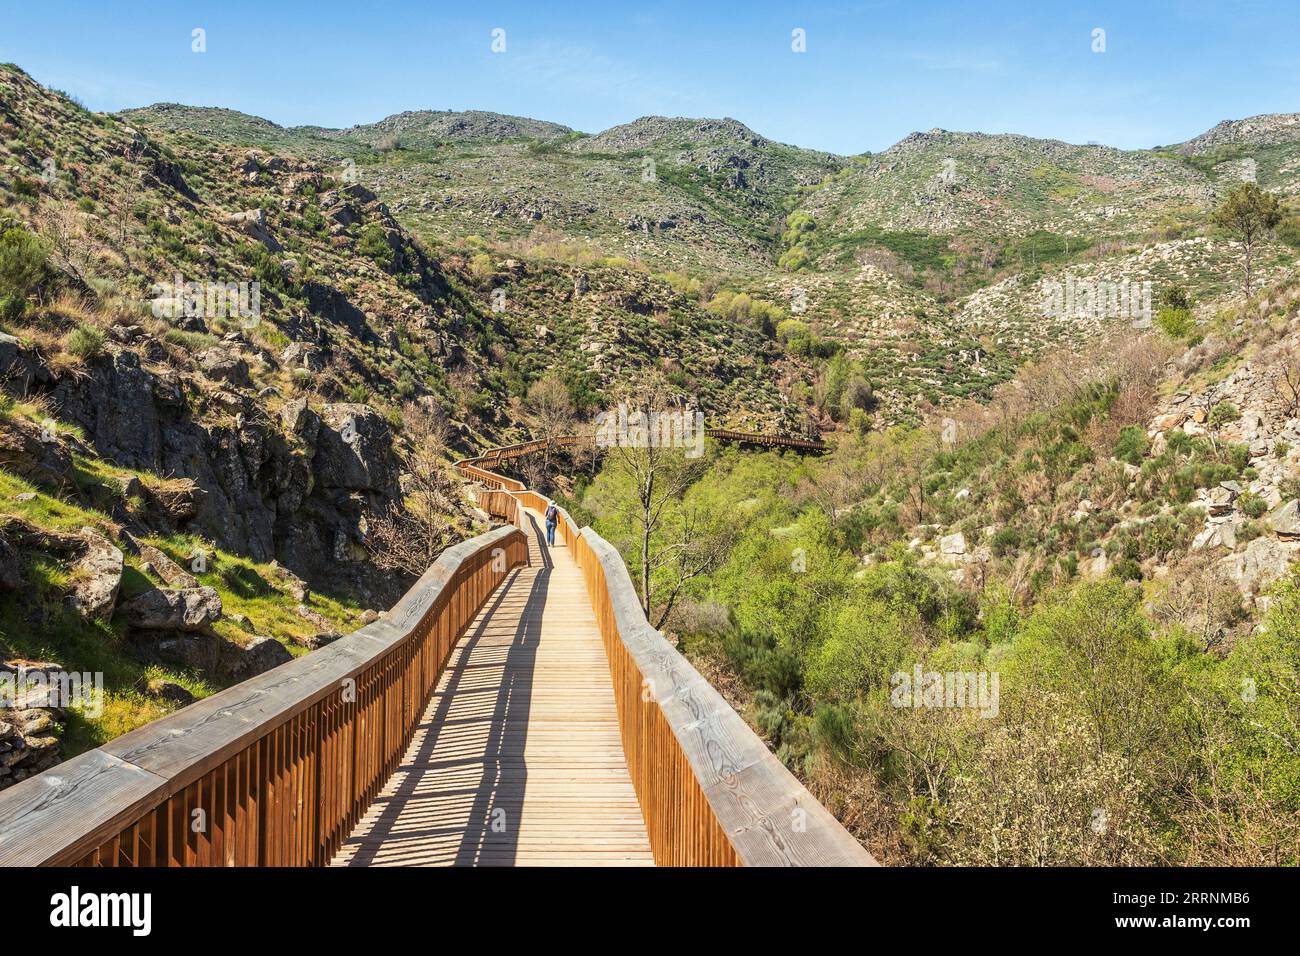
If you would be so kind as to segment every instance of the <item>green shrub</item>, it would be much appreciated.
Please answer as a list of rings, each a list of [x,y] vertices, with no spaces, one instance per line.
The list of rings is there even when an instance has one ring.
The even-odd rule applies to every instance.
[[[1191,306],[1191,299],[1186,289],[1180,285],[1171,285],[1162,290],[1157,299],[1157,304],[1161,310],[1169,309],[1190,312]]]
[[[1143,427],[1131,425],[1123,428],[1116,443],[1114,455],[1118,459],[1133,465],[1139,465],[1147,453],[1150,447],[1150,442]]]
[[[104,342],[104,334],[97,328],[84,324],[79,324],[69,335],[66,341],[66,348],[69,353],[86,360],[91,360],[102,354]]]
[[[364,228],[358,242],[358,252],[374,261],[386,270],[392,269],[395,258],[395,253],[388,241],[383,229],[376,224],[370,224]]]
[[[1172,338],[1185,341],[1191,337],[1195,331],[1196,327],[1194,319],[1190,311],[1180,308],[1165,308],[1158,312],[1155,320],[1157,325]]]
[[[1241,415],[1236,405],[1228,401],[1221,401],[1212,408],[1209,419],[1211,425],[1218,426],[1240,419]]]
[[[801,244],[792,247],[784,252],[779,258],[778,265],[787,271],[794,272],[806,267],[810,261],[810,257],[806,247]]]
[[[10,321],[20,318],[25,313],[29,297],[33,295],[47,275],[47,254],[43,243],[35,236],[20,227],[9,227],[0,232],[0,318]]]
[[[1237,500],[1237,504],[1241,511],[1252,519],[1261,517],[1269,510],[1267,502],[1264,498],[1250,491],[1246,491],[1241,494]]]

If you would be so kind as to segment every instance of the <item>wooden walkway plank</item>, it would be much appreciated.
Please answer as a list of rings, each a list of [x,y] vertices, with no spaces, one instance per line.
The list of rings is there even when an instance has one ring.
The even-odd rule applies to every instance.
[[[582,574],[560,539],[553,548],[545,544],[538,515],[530,511],[530,566],[516,570],[490,598],[453,651],[403,762],[342,846],[332,865],[550,865],[559,866],[654,865],[648,837],[623,753],[608,663]]]

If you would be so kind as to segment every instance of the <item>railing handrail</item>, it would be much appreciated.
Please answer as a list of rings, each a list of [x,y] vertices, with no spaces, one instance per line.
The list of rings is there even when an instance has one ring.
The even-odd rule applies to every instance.
[[[876,866],[878,861],[799,782],[708,681],[646,619],[626,565],[617,549],[590,527],[579,529],[567,511],[558,505],[560,534],[584,573],[590,599],[606,644],[625,754],[657,862],[665,864],[738,864],[748,866]],[[672,774],[662,764],[683,758],[699,790],[677,783],[669,798],[689,801],[700,794],[709,806],[709,819],[683,821],[650,805]],[[554,501],[536,490],[487,492],[517,501],[516,520],[522,527],[526,499],[536,499],[538,512]],[[637,737],[654,733],[656,715],[667,727],[676,745],[665,752],[662,740],[646,741]],[[620,648],[633,665],[634,673],[621,666]]]
[[[521,532],[508,524],[447,548],[386,616],[326,646],[199,701],[0,791],[0,865],[28,866],[72,863],[91,852],[162,802],[180,792],[251,743],[280,728],[382,660],[422,628],[458,572],[472,558],[502,548]],[[472,617],[466,600],[459,615]],[[448,602],[461,596],[447,593]]]
[[[484,463],[497,463],[545,449],[552,445],[559,447],[571,447],[579,441],[579,435],[561,435],[550,438],[534,439],[495,447],[480,455],[458,460],[453,464],[462,473],[510,490],[521,491],[525,489],[525,484],[481,467]],[[705,436],[717,440],[776,447],[787,447],[823,453],[827,447],[823,440],[786,435],[713,428],[704,430]]]
[[[657,704],[672,731],[718,821],[744,866],[877,866],[875,859],[799,782],[710,683],[645,617],[627,568],[617,549],[588,526],[581,534],[601,564],[619,637],[637,666],[651,702]]]

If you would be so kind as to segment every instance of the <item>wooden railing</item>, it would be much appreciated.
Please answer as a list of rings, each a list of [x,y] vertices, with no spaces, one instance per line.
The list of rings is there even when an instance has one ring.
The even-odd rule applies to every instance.
[[[564,448],[574,446],[579,440],[577,436],[565,435],[549,439],[537,439],[493,448],[481,455],[456,461],[455,465],[462,475],[489,488],[497,488],[513,491],[522,491],[525,487],[524,483],[492,471],[499,463],[543,451],[550,447]],[[724,442],[774,448],[786,448],[813,453],[821,453],[827,450],[827,445],[821,439],[775,434],[739,431],[724,429],[705,429],[705,437]]]
[[[527,538],[515,527],[502,527],[448,549],[384,618],[319,650],[200,701],[0,792],[0,865],[180,866],[207,865],[322,865],[327,863],[399,764],[454,644],[510,569],[527,563]]]
[[[818,453],[824,452],[828,447],[821,439],[815,439],[784,435],[737,431],[725,429],[705,429],[706,437],[725,442],[747,444],[764,447],[787,448]]]
[[[625,757],[642,812],[656,864],[674,866],[872,866],[877,862],[781,763],[706,679],[646,620],[624,562],[616,549],[589,527],[580,530],[566,511],[558,507],[557,531],[583,573],[607,653]],[[514,498],[524,508],[543,513],[552,500],[535,491],[485,491],[479,503],[501,515],[507,508],[499,499]],[[525,517],[522,507],[514,517],[521,525]]]
[[[384,618],[324,648],[180,710],[0,792],[0,865],[169,866],[220,865],[323,865],[329,861],[400,763],[454,644],[510,569],[528,563],[525,507],[543,512],[551,500],[470,462],[461,462],[462,474],[483,473],[480,508],[513,524],[449,548]],[[625,756],[657,862],[669,865],[872,865],[875,861],[799,783],[697,671],[644,618],[625,566],[616,550],[589,528],[580,529],[562,508],[559,533],[582,571],[607,652]]]

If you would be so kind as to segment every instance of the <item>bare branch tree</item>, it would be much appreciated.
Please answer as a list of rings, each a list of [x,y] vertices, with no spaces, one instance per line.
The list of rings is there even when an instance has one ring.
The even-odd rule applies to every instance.
[[[567,386],[557,374],[552,373],[540,379],[529,388],[524,405],[524,411],[534,438],[547,441],[547,446],[540,456],[541,474],[548,480],[553,477],[553,469],[556,452],[555,441],[562,437],[573,435],[575,431],[575,409]]]
[[[407,470],[402,479],[404,500],[370,523],[367,543],[376,567],[416,575],[422,574],[445,548],[456,531],[454,517],[458,486],[449,473],[446,458],[446,443],[449,432],[448,424],[439,411],[411,403],[403,409],[404,434],[409,446],[405,462]]]

